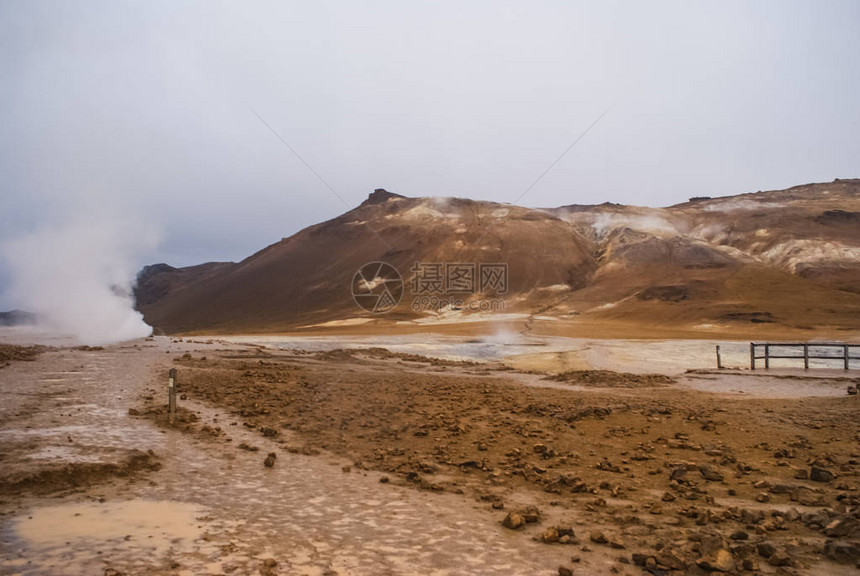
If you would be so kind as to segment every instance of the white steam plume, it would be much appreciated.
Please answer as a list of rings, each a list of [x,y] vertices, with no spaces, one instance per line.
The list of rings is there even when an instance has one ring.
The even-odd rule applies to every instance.
[[[157,231],[152,227],[115,216],[90,214],[72,217],[57,225],[43,225],[33,232],[3,243],[0,247],[0,257],[8,268],[11,279],[7,297],[17,307],[37,314],[44,327],[72,336],[82,344],[99,345],[148,336],[152,330],[133,307],[132,285],[140,258],[147,252],[154,250],[158,240]]]

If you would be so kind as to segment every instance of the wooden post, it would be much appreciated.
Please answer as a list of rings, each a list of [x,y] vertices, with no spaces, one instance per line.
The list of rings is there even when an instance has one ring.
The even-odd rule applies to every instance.
[[[804,362],[804,369],[807,370],[809,369],[809,348],[808,344],[804,344],[803,346]]]
[[[845,371],[849,370],[849,346],[845,345],[843,347],[844,369]]]
[[[769,349],[770,347],[769,343],[764,345],[765,349],[765,369],[769,369],[770,359],[770,353]]]
[[[751,371],[756,369],[755,362],[756,358],[755,357],[755,344],[751,342],[750,345],[750,367]]]
[[[176,393],[177,371],[176,369],[170,369],[169,374],[168,395],[169,393],[169,425],[174,423],[176,408]]]
[[[720,349],[720,345],[716,345],[716,350],[717,370],[722,369],[721,356]]]

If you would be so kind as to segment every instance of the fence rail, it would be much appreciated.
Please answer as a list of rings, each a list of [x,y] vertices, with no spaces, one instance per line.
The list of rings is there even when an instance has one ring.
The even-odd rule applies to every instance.
[[[860,355],[852,355],[852,350],[860,350],[860,344],[832,343],[760,343],[750,342],[750,370],[756,370],[756,360],[764,360],[764,368],[769,370],[771,359],[796,359],[803,360],[805,370],[810,368],[810,360],[833,360],[840,361],[843,365],[844,370],[850,370],[852,360],[856,362],[855,366],[860,366]],[[760,356],[758,352],[763,349],[764,354]]]

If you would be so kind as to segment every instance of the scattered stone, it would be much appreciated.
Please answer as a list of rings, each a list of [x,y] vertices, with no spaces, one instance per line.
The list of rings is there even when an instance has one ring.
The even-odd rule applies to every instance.
[[[772,566],[778,567],[783,566],[794,566],[794,562],[792,558],[788,555],[786,551],[781,549],[778,549],[772,554],[768,557],[768,564]]]
[[[534,506],[530,506],[521,511],[521,515],[526,523],[535,523],[539,521],[541,514],[538,508]]]
[[[663,566],[670,570],[685,570],[688,566],[683,554],[673,550],[664,550],[666,549],[660,551],[656,557],[656,561],[659,566]]]
[[[733,540],[737,541],[748,540],[749,538],[749,534],[742,530],[738,530],[731,534],[730,537]]]
[[[273,467],[277,458],[277,454],[273,452],[270,452],[264,461],[264,465],[269,468]]]
[[[590,540],[595,543],[602,544],[606,544],[610,541],[608,539],[602,531],[594,531],[590,533]]]
[[[347,465],[345,465],[341,467],[341,469],[343,473],[350,473],[351,471],[351,466]]]
[[[851,542],[827,540],[824,545],[824,555],[831,560],[838,563],[856,565],[860,560],[860,542]]]
[[[819,482],[831,482],[835,478],[835,474],[828,470],[824,468],[817,466],[812,466],[810,470],[810,474],[809,476],[812,481]]]
[[[701,569],[711,572],[732,572],[735,568],[735,563],[731,553],[724,549],[719,549],[715,554],[706,556],[699,559],[696,563]]]
[[[382,483],[389,483],[390,481],[389,477],[387,476],[382,476],[379,478],[379,482]]]
[[[756,549],[759,555],[765,558],[769,558],[776,552],[776,548],[771,542],[767,541],[763,541],[756,544]]]
[[[560,538],[559,531],[555,528],[548,528],[539,536],[539,540],[544,543],[554,543],[558,542]]]
[[[278,562],[272,558],[267,558],[262,561],[260,567],[260,572],[261,576],[275,576],[277,573]]]
[[[574,574],[572,570],[566,567],[562,566],[558,567],[558,576],[574,576]]]
[[[702,465],[698,467],[701,474],[706,480],[711,481],[724,481],[724,476],[720,472],[707,465]]]
[[[860,521],[851,516],[845,515],[836,518],[829,523],[824,527],[823,531],[826,536],[837,538],[842,537],[860,537]]]
[[[502,522],[503,527],[513,530],[516,530],[522,527],[526,524],[526,520],[523,516],[516,512],[510,511],[505,517]]]

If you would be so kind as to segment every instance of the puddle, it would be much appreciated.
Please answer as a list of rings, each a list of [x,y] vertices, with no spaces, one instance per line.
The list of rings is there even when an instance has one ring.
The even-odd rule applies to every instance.
[[[17,569],[21,574],[34,573],[44,574],[99,573],[115,558],[122,558],[123,565],[136,564],[147,565],[165,558],[169,555],[192,551],[203,532],[201,524],[197,519],[205,514],[205,509],[199,505],[181,502],[153,501],[140,499],[105,503],[76,503],[36,508],[11,523],[11,534],[4,537],[3,545],[14,551],[5,555],[0,567]],[[25,559],[38,558],[35,566]]]

